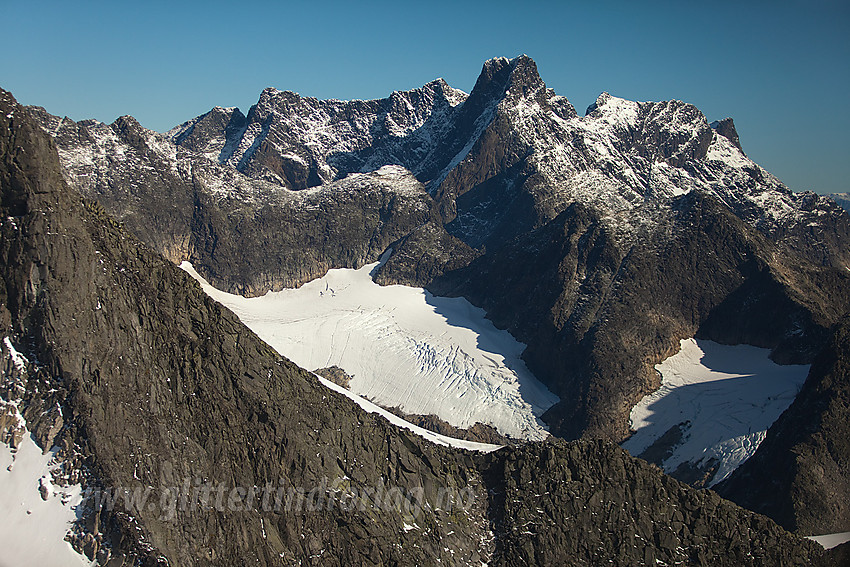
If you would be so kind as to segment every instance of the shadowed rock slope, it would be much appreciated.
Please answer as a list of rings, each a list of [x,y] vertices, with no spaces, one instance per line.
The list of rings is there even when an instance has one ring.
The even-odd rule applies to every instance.
[[[553,433],[568,438],[606,436],[621,439],[628,435],[627,415],[637,400],[660,385],[654,365],[677,351],[680,339],[698,336],[727,344],[745,343],[772,349],[774,359],[781,362],[809,362],[828,337],[830,326],[850,308],[850,278],[844,270],[814,265],[794,257],[783,257],[775,244],[731,213],[713,197],[698,193],[678,197],[644,242],[623,249],[591,209],[575,203],[549,223],[496,250],[478,257],[465,268],[447,271],[428,285],[435,294],[464,296],[485,309],[498,327],[506,328],[529,346],[523,355],[532,370],[563,400],[544,416]],[[390,279],[398,264],[390,260],[378,277]]]
[[[752,457],[715,489],[723,495],[750,509],[766,514],[788,529],[804,534],[815,535],[850,531],[850,382],[850,319],[845,319],[837,328],[827,346],[815,360],[803,388],[792,404],[769,429],[766,438]]]
[[[804,565],[823,555],[816,545],[785,532],[771,521],[675,481],[606,441],[537,444],[480,455],[434,446],[322,387],[312,376],[273,352],[231,314],[206,296],[193,280],[130,236],[92,203],[83,200],[63,182],[53,144],[8,93],[0,91],[0,189],[2,280],[0,295],[2,331],[29,360],[21,409],[42,443],[61,446],[66,461],[89,487],[174,487],[191,478],[227,487],[327,487],[326,479],[337,480],[340,491],[364,490],[379,484],[420,493],[423,510],[416,516],[405,505],[346,510],[339,505],[319,513],[299,509],[268,512],[244,506],[246,495],[236,498],[236,512],[213,507],[177,508],[172,518],[155,506],[128,511],[90,510],[79,528],[87,551],[108,565],[377,565],[521,565],[531,562],[543,565],[630,564],[683,561],[716,565]],[[465,507],[437,506],[440,490],[469,488]]]
[[[90,517],[90,531],[111,535],[102,544],[114,556],[136,556],[151,564],[161,555],[174,565],[276,565],[309,564],[338,565],[455,563],[479,565],[487,555],[484,487],[470,457],[429,444],[409,432],[394,427],[320,385],[314,377],[276,354],[242,325],[235,316],[208,298],[193,280],[119,228],[95,206],[85,204],[62,180],[53,145],[8,95],[3,93],[1,130],[4,287],[0,292],[5,333],[53,380],[50,395],[30,384],[26,416],[37,430],[41,405],[60,402],[65,425],[61,436],[53,441],[78,454],[93,486],[128,488],[182,486],[186,479],[230,488],[275,487],[310,490],[338,480],[340,489],[356,490],[385,484],[408,492],[420,487],[435,509],[439,490],[471,487],[479,496],[467,512],[430,510],[415,519],[391,510],[270,513],[199,508],[178,513],[174,522],[163,518],[162,510],[145,509]],[[418,521],[422,529],[404,531],[404,522]]]

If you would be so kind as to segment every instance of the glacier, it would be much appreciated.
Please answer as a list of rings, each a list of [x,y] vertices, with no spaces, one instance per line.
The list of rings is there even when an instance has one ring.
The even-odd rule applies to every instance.
[[[352,376],[350,391],[385,407],[397,407],[410,414],[434,414],[456,427],[467,428],[479,422],[492,426],[502,434],[519,439],[543,440],[549,433],[539,417],[559,399],[531,374],[521,358],[525,345],[516,341],[507,331],[496,329],[483,311],[461,298],[437,297],[420,288],[397,285],[379,286],[370,278],[380,261],[356,269],[336,269],[296,289],[286,289],[251,299],[217,290],[199,275],[188,261],[180,266],[200,282],[207,294],[233,311],[252,330],[277,351],[305,369],[313,370],[336,365]]]

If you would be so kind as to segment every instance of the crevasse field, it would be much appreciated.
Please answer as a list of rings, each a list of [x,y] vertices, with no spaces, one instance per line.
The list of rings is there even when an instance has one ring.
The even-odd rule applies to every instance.
[[[299,288],[272,292],[257,298],[246,298],[216,290],[200,277],[187,261],[180,266],[200,281],[206,293],[230,309],[264,341],[298,365],[311,371],[336,364],[352,376],[350,391],[386,407],[401,407],[406,413],[435,414],[455,426],[465,428],[479,422],[491,425],[502,433],[517,438],[541,440],[549,434],[538,417],[559,399],[534,377],[520,357],[525,347],[507,332],[496,329],[481,310],[464,299],[435,297],[421,288],[402,286],[378,286],[369,275],[379,264],[374,262],[359,269],[335,269]]]
[[[507,332],[496,329],[482,311],[461,298],[436,297],[421,288],[375,285],[370,276],[377,263],[354,269],[335,269],[297,289],[287,289],[251,299],[217,290],[200,277],[187,261],[180,266],[198,280],[208,294],[235,312],[243,322],[279,352],[308,370],[337,365],[352,375],[351,392],[387,407],[399,406],[408,413],[434,414],[458,427],[468,427],[477,422],[485,423],[512,437],[539,440],[549,435],[538,417],[559,399],[534,377],[519,357],[525,347]],[[667,453],[661,464],[670,473],[684,463],[710,470],[709,486],[721,481],[755,452],[770,426],[791,403],[807,377],[809,365],[781,366],[769,360],[769,350],[742,345],[729,346],[701,340],[682,340],[680,351],[656,366],[663,379],[660,389],[639,401],[629,416],[634,435],[622,446],[638,456],[676,427],[682,435],[665,444]]]

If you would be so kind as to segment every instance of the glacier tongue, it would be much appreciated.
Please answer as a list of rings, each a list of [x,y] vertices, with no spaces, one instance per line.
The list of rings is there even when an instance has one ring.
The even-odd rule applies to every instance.
[[[460,298],[436,298],[423,289],[403,286],[377,286],[369,276],[377,263],[354,269],[335,269],[297,289],[288,289],[249,299],[215,290],[201,278],[187,261],[180,266],[200,281],[208,294],[235,312],[243,322],[271,346],[297,364],[310,370],[336,365],[352,375],[351,391],[388,407],[400,406],[406,413],[433,414],[462,429],[481,421],[512,437],[538,440],[549,436],[539,416],[559,399],[534,377],[519,357],[526,347],[506,332],[495,328],[482,311]]]

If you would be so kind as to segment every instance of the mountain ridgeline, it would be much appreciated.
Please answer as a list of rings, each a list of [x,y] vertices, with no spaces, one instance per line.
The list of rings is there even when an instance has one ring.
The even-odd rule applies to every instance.
[[[566,98],[546,87],[530,57],[489,59],[469,95],[438,81],[376,101],[320,100],[267,88],[247,113],[218,107],[161,135],[143,128],[129,116],[110,124],[55,117],[37,107],[28,110],[56,142],[64,178],[85,197],[97,202],[135,236],[173,262],[188,260],[215,287],[248,296],[300,285],[336,267],[359,267],[393,250],[374,277],[378,283],[421,285],[440,295],[462,296],[485,309],[494,322],[528,345],[523,357],[534,374],[562,399],[543,416],[553,434],[568,439],[626,439],[630,408],[660,385],[654,365],[675,352],[681,339],[697,336],[728,344],[744,343],[771,349],[775,362],[808,363],[815,359],[850,306],[850,216],[831,199],[810,193],[795,193],[747,157],[731,118],[710,123],[695,106],[679,101],[632,102],[603,93],[582,117]]]
[[[54,144],[10,94],[0,91],[0,196],[3,273],[0,297],[2,333],[27,359],[14,374],[4,364],[3,381],[23,381],[18,407],[43,447],[54,445],[73,479],[98,489],[180,486],[184,479],[228,487],[325,487],[321,494],[366,493],[378,484],[417,496],[417,506],[378,506],[267,510],[246,505],[227,510],[212,506],[174,508],[169,516],[154,504],[129,511],[88,506],[77,526],[77,546],[101,565],[482,565],[581,565],[603,562],[618,564],[688,562],[721,565],[807,564],[825,558],[817,545],[787,533],[770,520],[676,481],[605,440],[529,444],[479,455],[433,445],[325,388],[310,374],[277,355],[226,310],[206,296],[194,280],[128,233],[96,203],[84,198],[64,182]],[[439,495],[464,490],[464,506],[447,506]]]
[[[461,295],[486,309],[493,320],[530,346],[524,357],[535,374],[564,400],[546,418],[554,433],[569,438],[598,435],[619,441],[628,434],[628,409],[659,384],[653,365],[674,352],[680,339],[696,335],[726,343],[746,343],[773,349],[776,361],[809,362],[838,318],[850,309],[850,218],[829,199],[809,193],[794,193],[744,155],[731,119],[710,124],[694,106],[682,102],[634,103],[604,94],[580,117],[566,99],[546,87],[529,57],[489,60],[469,96],[439,81],[377,101],[321,101],[267,88],[245,116],[236,109],[217,108],[161,136],[125,116],[109,126],[89,121],[75,123],[33,108],[43,127],[55,137],[66,176],[82,194],[99,202],[134,234],[173,261],[191,260],[203,277],[221,289],[249,295],[300,285],[335,267],[360,267],[391,247],[394,251],[376,281],[423,285],[440,294]]]

